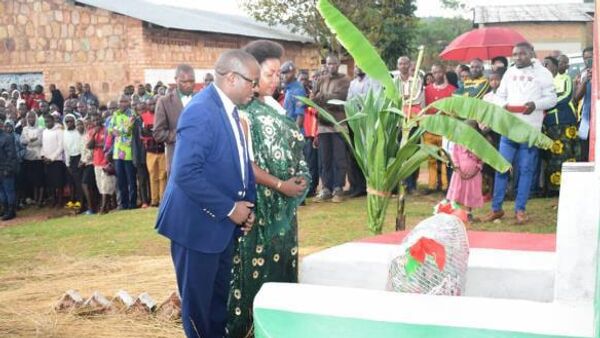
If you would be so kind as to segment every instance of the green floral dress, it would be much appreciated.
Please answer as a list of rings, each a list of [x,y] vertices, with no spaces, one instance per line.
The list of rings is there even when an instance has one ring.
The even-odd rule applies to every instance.
[[[557,95],[557,102],[556,106],[548,111],[544,118],[543,123],[542,132],[554,141],[553,145],[549,150],[540,152],[544,163],[544,187],[547,193],[558,193],[560,188],[562,164],[565,162],[574,162],[580,157],[581,152],[577,126],[577,117],[574,107],[571,102],[573,91],[571,78],[566,74],[558,74],[554,79],[554,83]]]
[[[290,198],[265,186],[257,185],[256,220],[251,232],[239,238],[234,251],[231,288],[228,302],[229,320],[227,327],[227,336],[234,338],[253,336],[252,308],[253,300],[263,283],[270,282],[283,282],[296,283],[298,279],[298,244],[296,211],[299,204],[304,200],[306,193],[296,198]],[[250,127],[250,132],[254,154],[254,163],[263,170],[283,181],[296,177],[303,177],[310,183],[309,171],[303,156],[304,138],[300,131],[292,120],[280,114],[271,107],[255,99],[245,109]]]

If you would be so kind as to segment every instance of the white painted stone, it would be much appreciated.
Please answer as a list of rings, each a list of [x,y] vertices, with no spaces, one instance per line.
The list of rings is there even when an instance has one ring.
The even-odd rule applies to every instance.
[[[555,279],[555,301],[593,301],[595,292],[596,258],[598,247],[598,230],[599,222],[600,190],[593,163],[565,163],[563,167],[558,212],[557,243],[556,249],[557,261]]]
[[[529,300],[543,302],[549,302],[553,301],[554,281],[554,272],[556,256],[554,252],[542,252],[507,250],[481,249],[471,249],[467,274],[466,296]]]
[[[522,300],[513,300],[467,297],[433,296],[339,287],[299,284],[277,283],[265,283],[255,298],[254,309],[271,309],[291,312],[290,317],[297,313],[304,313],[398,323],[403,323],[496,330],[573,337],[593,337],[593,328],[594,310],[592,305],[587,303],[545,303]]]
[[[466,296],[532,300],[546,302],[552,301],[553,293],[555,254],[551,252],[536,252],[505,250],[481,249],[471,249],[467,274]],[[399,254],[398,249],[399,245],[389,244],[363,243],[346,243],[310,255],[304,258],[300,266],[300,283],[359,288],[377,290],[385,290],[388,276],[390,261]]]

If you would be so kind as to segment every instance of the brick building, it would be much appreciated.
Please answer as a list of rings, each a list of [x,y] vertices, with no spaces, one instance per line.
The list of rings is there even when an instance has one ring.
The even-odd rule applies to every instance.
[[[564,3],[560,4],[518,5],[488,6],[478,6],[474,8],[474,27],[491,27],[491,26],[512,28],[522,34],[535,47],[538,57],[544,57],[554,50],[559,50],[566,54],[579,53],[586,47],[592,45],[593,37],[593,24],[595,8],[593,3]]]
[[[45,85],[55,83],[65,96],[69,86],[78,81],[91,84],[92,90],[102,102],[116,98],[125,85],[161,81],[166,83],[173,82],[174,69],[178,63],[188,63],[196,69],[197,80],[201,80],[204,73],[210,71],[218,56],[227,49],[238,48],[250,41],[259,38],[269,39],[282,43],[287,51],[283,59],[295,61],[299,68],[316,69],[321,62],[318,51],[309,38],[291,33],[282,28],[272,28],[244,17],[227,15],[218,13],[159,5],[143,0],[113,1],[108,0],[5,0],[0,2],[0,88],[7,88],[11,82]]]

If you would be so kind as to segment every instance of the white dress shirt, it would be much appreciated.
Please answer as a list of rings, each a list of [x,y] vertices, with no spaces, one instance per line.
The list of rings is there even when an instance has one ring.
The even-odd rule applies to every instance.
[[[245,140],[244,134],[240,135],[239,131],[241,128],[241,124],[238,129],[238,124],[235,120],[233,116],[233,112],[236,107],[234,103],[220,90],[216,84],[214,86],[224,106],[225,110],[236,140],[236,145],[237,145],[240,164],[241,173],[243,182],[245,182],[245,168],[247,164],[245,159],[246,157],[244,153],[244,146],[241,142],[242,138],[246,144],[248,144]],[[250,167],[248,170],[252,170]]]
[[[184,109],[191,100],[193,96],[194,95],[190,95],[192,94],[186,96],[186,95],[181,94],[180,97],[182,104],[183,108],[184,106]]]

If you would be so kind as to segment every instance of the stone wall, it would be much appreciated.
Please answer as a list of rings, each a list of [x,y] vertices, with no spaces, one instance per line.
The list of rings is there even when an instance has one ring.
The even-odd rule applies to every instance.
[[[130,73],[128,63],[132,51],[128,51],[132,44],[141,39],[141,21],[96,8],[74,5],[63,0],[28,1],[24,0],[6,0],[0,2],[0,66],[0,73],[27,72],[43,72],[45,88],[53,82],[65,95],[68,91],[68,86],[78,81],[90,83],[94,92],[104,101],[117,95],[134,74]]]
[[[138,67],[149,69],[174,69],[179,63],[187,63],[197,69],[211,69],[221,53],[230,49],[240,48],[249,42],[256,39],[246,37],[216,34],[212,33],[178,31],[161,28],[145,26],[143,30],[143,48],[146,58]],[[285,54],[282,60],[293,60],[299,69],[317,69],[320,62],[320,56],[317,49],[313,45],[291,42],[277,41],[285,47]]]
[[[69,86],[77,82],[90,83],[92,90],[99,98],[102,103],[116,98],[126,85],[144,82],[144,69],[174,69],[178,63],[190,63],[194,68],[211,69],[220,53],[225,50],[242,46],[253,39],[239,36],[171,30],[153,27],[135,19],[93,7],[74,4],[67,0],[1,0],[0,5],[0,73],[21,73],[42,72],[44,88],[54,83],[66,96]],[[300,43],[282,42],[286,50],[285,60],[293,59],[299,68],[316,69],[319,63],[319,56],[316,48]]]

